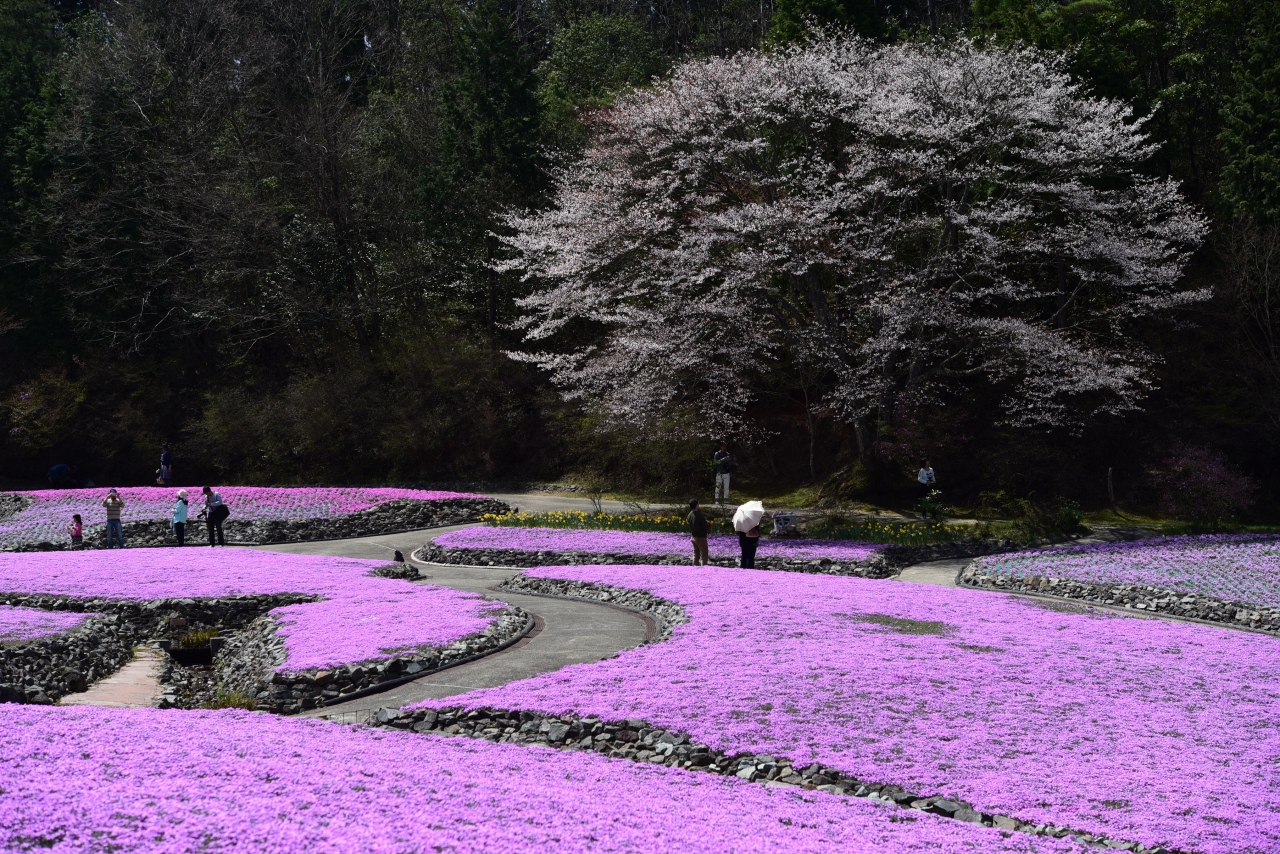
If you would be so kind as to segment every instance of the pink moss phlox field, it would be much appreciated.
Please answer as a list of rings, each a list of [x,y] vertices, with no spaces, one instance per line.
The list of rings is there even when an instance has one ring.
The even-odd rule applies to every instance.
[[[18,607],[0,604],[0,642],[29,641],[67,632],[79,626],[91,614],[62,612],[52,612],[24,607]]]
[[[452,532],[436,538],[434,544],[445,548],[500,549],[534,552],[543,551],[611,554],[688,556],[692,553],[689,535],[674,533],[578,529],[475,527]],[[761,538],[757,554],[760,558],[787,558],[797,560],[863,561],[884,549],[885,545],[857,542],[822,540],[773,540]],[[737,537],[730,535],[713,535],[708,538],[709,553],[716,558],[739,557],[740,549]]]
[[[1012,834],[822,793],[771,789],[731,779],[547,749],[340,726],[329,722],[288,720],[253,713],[48,708],[0,705],[0,851],[42,849],[58,852],[352,852],[356,854],[427,852],[530,854],[594,852],[808,852],[980,854],[987,852],[1072,852],[1080,849],[1063,841]]]
[[[689,618],[667,641],[495,688],[427,702],[422,706],[458,705],[643,720],[658,728],[682,730],[718,749],[788,757],[800,765],[818,762],[866,780],[897,784],[912,792],[961,796],[984,810],[1145,843],[1213,854],[1280,851],[1280,644],[1274,638],[1203,626],[1132,618],[983,592],[916,584],[721,568],[591,566],[539,568],[526,575],[642,589],[684,606]]]
[[[461,498],[481,498],[485,496],[461,493],[393,488],[321,487],[264,487],[226,486],[216,487],[236,519],[260,521],[273,520],[291,521],[340,517],[396,500],[437,501]],[[81,514],[86,525],[103,522],[106,514],[100,503],[108,492],[106,488],[47,490],[13,493],[32,499],[29,506],[0,523],[0,547],[11,547],[29,542],[66,540],[65,528],[74,513]],[[122,517],[123,521],[170,520],[179,487],[128,487],[118,490],[126,504]],[[200,486],[187,487],[193,519],[200,505]]]
[[[1280,608],[1280,538],[1243,535],[1179,537],[1111,544],[1093,544],[1071,548],[997,555],[981,559],[978,568],[986,573],[1021,578],[1036,576],[1058,578],[1088,583],[1106,583],[1143,586]]]
[[[211,598],[236,595],[293,593],[320,597],[324,601],[283,606],[269,612],[278,619],[287,654],[281,673],[391,658],[394,652],[445,645],[488,628],[501,606],[462,591],[366,575],[384,562],[323,556],[293,555],[246,549],[155,548],[132,550],[0,554],[0,593],[64,595],[87,599],[150,600],[168,598]]]

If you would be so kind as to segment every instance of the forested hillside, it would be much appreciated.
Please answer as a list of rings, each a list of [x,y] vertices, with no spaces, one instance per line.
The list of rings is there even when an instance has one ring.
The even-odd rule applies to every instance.
[[[145,483],[166,440],[178,455],[178,480],[357,483],[575,478],[625,490],[673,494],[710,482],[706,462],[720,437],[735,446],[743,476],[780,484],[827,483],[828,495],[904,501],[921,457],[931,457],[952,503],[975,502],[980,491],[1076,501],[1179,514],[1186,485],[1227,498],[1222,513],[1274,517],[1280,432],[1280,7],[1267,0],[960,0],[594,3],[583,0],[122,0],[113,3],[0,0],[0,477],[12,485],[40,483],[51,464],[67,463],[98,483]],[[883,87],[919,82],[901,67],[984,69],[983,51],[1041,57],[1080,86],[1043,95],[1129,104],[1134,154],[1121,169],[1089,176],[1097,196],[1045,207],[1042,222],[1060,227],[1084,208],[1121,211],[1107,236],[1005,264],[999,274],[1039,288],[1017,322],[1051,336],[1091,324],[1089,348],[1021,345],[1018,370],[997,368],[988,349],[936,357],[935,383],[910,366],[826,358],[857,323],[818,312],[771,327],[766,302],[694,322],[705,302],[696,298],[663,317],[666,330],[690,320],[686,336],[653,349],[617,346],[642,278],[658,291],[684,274],[650,263],[633,276],[641,241],[594,256],[624,293],[611,311],[587,278],[571,322],[545,301],[560,268],[541,251],[553,237],[583,248],[613,223],[556,231],[570,191],[617,197],[618,213],[644,194],[583,171],[607,150],[648,175],[666,174],[645,139],[671,138],[651,107],[666,97],[706,97],[709,112],[739,96],[707,83],[706,61],[752,51],[780,57],[827,25],[868,38],[865,52],[912,44]],[[848,294],[853,282],[908,274],[826,249],[801,273],[790,256],[735,273],[762,286]],[[907,205],[894,221],[937,232],[915,269],[991,278],[971,230]],[[1144,239],[1186,250],[1140,301],[1074,296],[1139,260]],[[720,187],[736,206],[769,197],[775,174],[753,164]],[[594,353],[624,377],[591,384],[565,366]],[[781,152],[810,144],[773,119],[751,123]],[[695,214],[690,207],[645,251],[668,252]],[[920,276],[912,309],[933,316],[934,274]],[[1061,147],[1074,150],[1096,127],[1066,117]],[[909,151],[916,136],[878,133],[875,152]],[[1018,138],[1048,144],[1044,120],[1026,114]],[[1031,231],[1007,217],[1002,240],[1026,242]],[[962,105],[965,89],[939,86],[940,107]],[[838,304],[860,323],[884,305]],[[961,210],[943,180],[938,211]],[[927,58],[956,44],[963,62]],[[902,324],[904,345],[929,320]],[[1050,180],[1029,168],[1018,187]],[[746,114],[728,109],[722,132]],[[951,325],[960,340],[979,326]]]

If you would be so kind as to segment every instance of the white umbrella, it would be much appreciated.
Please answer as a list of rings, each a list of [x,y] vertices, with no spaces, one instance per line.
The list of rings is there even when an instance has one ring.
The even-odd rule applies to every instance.
[[[738,507],[733,517],[733,524],[736,531],[745,533],[759,525],[765,511],[761,501],[749,501]]]

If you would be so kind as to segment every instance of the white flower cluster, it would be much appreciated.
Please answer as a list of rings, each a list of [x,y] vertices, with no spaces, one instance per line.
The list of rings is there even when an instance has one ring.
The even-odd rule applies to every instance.
[[[499,267],[519,271],[535,286],[520,324],[535,351],[515,355],[548,369],[569,398],[587,401],[615,420],[641,426],[696,422],[699,434],[749,432],[753,390],[770,371],[824,378],[825,405],[854,424],[890,412],[903,395],[921,399],[981,381],[1005,390],[1005,416],[1013,423],[1070,424],[1100,412],[1133,409],[1151,385],[1152,356],[1135,340],[1135,322],[1208,297],[1180,285],[1183,269],[1207,228],[1173,182],[1143,176],[1142,164],[1154,150],[1127,104],[1089,96],[1054,54],[975,43],[878,45],[837,35],[820,33],[805,46],[686,63],[653,87],[626,95],[598,118],[598,139],[580,160],[559,170],[552,208],[509,218],[511,256]]]

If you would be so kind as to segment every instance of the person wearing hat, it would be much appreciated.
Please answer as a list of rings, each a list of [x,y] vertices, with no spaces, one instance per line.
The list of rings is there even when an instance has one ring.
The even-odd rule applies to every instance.
[[[205,508],[202,512],[206,522],[210,547],[215,546],[215,534],[217,544],[225,546],[225,540],[222,526],[224,521],[229,517],[230,513],[220,494],[208,486],[204,486],[202,490]]]
[[[121,514],[125,503],[118,493],[117,489],[111,488],[100,505],[106,509],[107,517],[107,549],[113,548],[112,543],[116,543],[117,547],[123,548],[123,536]]]
[[[172,525],[177,541],[178,546],[182,547],[185,543],[185,525],[188,517],[189,507],[187,490],[183,489],[177,493],[177,501],[174,508],[172,518]]]

